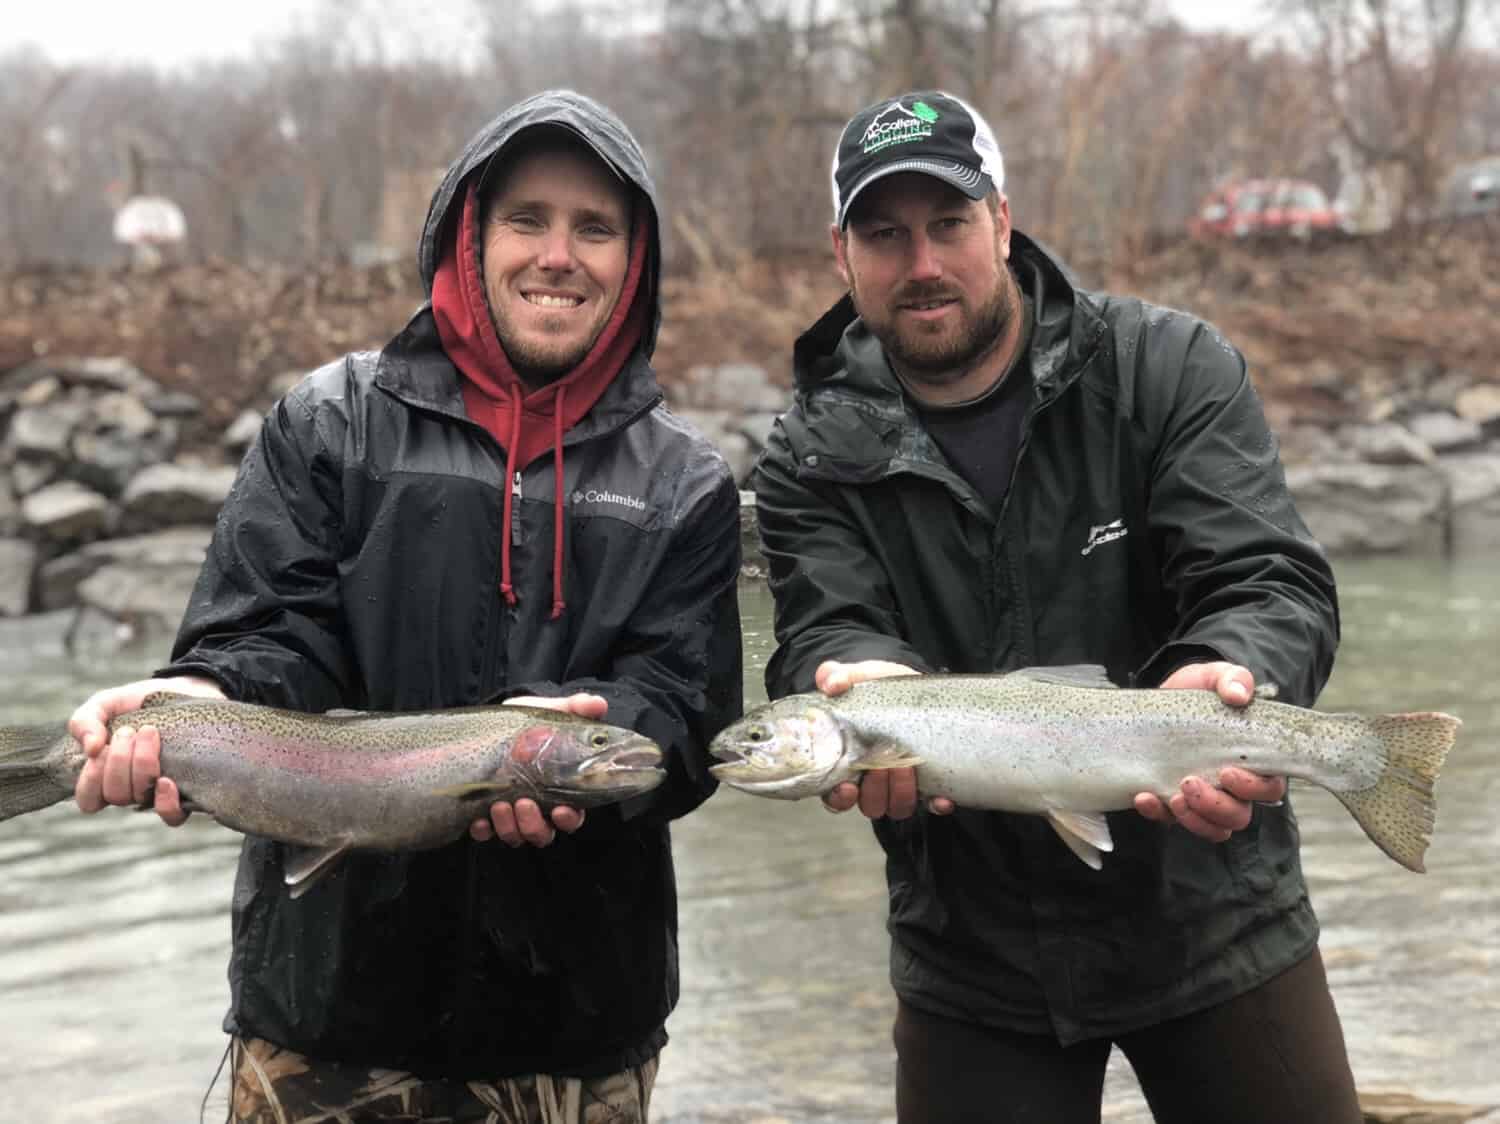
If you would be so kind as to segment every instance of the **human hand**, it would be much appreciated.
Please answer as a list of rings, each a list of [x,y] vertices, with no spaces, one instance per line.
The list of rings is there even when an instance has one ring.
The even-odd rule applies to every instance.
[[[1282,777],[1268,777],[1233,767],[1220,770],[1217,787],[1200,777],[1188,777],[1166,803],[1152,793],[1141,793],[1134,798],[1134,806],[1140,814],[1155,822],[1176,823],[1196,835],[1214,842],[1223,842],[1250,823],[1253,803],[1277,803],[1286,797],[1286,780]],[[1254,698],[1254,677],[1247,668],[1223,661],[1190,664],[1178,669],[1161,684],[1161,689],[1212,689],[1230,706],[1245,707]]]
[[[75,802],[81,811],[91,815],[110,805],[145,807],[149,798],[159,817],[170,826],[181,826],[189,814],[181,809],[180,794],[174,782],[160,775],[160,739],[157,729],[148,723],[137,727],[121,724],[111,736],[108,725],[112,719],[140,708],[143,699],[156,692],[171,692],[206,698],[225,698],[217,682],[201,677],[185,676],[144,680],[96,692],[74,711],[68,722],[68,731],[83,748],[87,758],[75,785]]]
[[[474,820],[470,827],[470,837],[482,843],[496,837],[513,848],[528,844],[538,847],[548,846],[554,841],[557,831],[572,834],[584,824],[585,811],[565,805],[554,806],[549,817],[534,800],[524,798],[514,802],[496,801],[489,808],[489,817]],[[605,719],[608,707],[607,700],[600,696],[582,692],[564,697],[520,696],[506,700],[504,705],[528,706],[558,711],[597,721]]]
[[[909,768],[872,770],[864,774],[859,783],[844,782],[822,795],[823,805],[831,811],[842,813],[858,805],[863,815],[871,819],[886,817],[899,820],[910,817],[916,809],[918,798],[916,771]],[[820,664],[815,673],[815,683],[821,692],[831,697],[844,693],[857,683],[889,677],[921,674],[915,669],[892,661],[870,660],[847,663],[829,660]],[[947,797],[934,797],[927,802],[929,811],[942,815],[950,814],[955,806]]]

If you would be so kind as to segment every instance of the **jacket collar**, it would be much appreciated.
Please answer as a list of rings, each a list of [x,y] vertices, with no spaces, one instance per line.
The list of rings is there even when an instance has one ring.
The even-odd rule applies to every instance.
[[[373,384],[411,407],[468,420],[462,394],[463,378],[444,353],[429,303],[421,306],[405,327],[380,352]],[[568,446],[621,428],[662,400],[660,388],[646,355],[639,347],[629,358],[586,415],[565,433],[564,444]]]

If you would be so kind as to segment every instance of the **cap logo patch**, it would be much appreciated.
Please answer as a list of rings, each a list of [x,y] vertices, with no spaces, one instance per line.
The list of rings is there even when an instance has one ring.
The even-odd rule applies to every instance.
[[[866,156],[894,145],[930,138],[933,132],[932,126],[940,116],[937,111],[923,101],[917,100],[909,110],[898,101],[874,117],[861,139],[862,151]]]

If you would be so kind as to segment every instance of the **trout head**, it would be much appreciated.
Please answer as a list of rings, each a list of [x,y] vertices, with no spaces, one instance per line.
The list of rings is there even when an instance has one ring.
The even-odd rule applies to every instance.
[[[654,741],[634,731],[605,724],[566,720],[562,717],[557,723],[541,722],[523,729],[512,738],[503,773],[520,795],[530,796],[540,803],[584,808],[617,802],[649,791],[665,780],[661,749]]]
[[[722,762],[709,768],[713,775],[730,786],[755,795],[791,800],[821,794],[853,775],[854,766],[847,751],[844,725],[827,707],[809,696],[793,696],[757,709],[713,738],[709,752]]]

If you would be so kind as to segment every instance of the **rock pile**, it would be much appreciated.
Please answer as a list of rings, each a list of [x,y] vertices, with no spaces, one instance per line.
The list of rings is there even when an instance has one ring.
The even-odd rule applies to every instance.
[[[216,449],[188,451],[180,446],[182,426],[198,416],[201,405],[188,393],[168,390],[124,359],[35,359],[0,376],[0,618],[37,613],[66,613],[69,633],[121,642],[172,627],[181,613],[242,451],[253,437],[258,418],[251,410]]]

